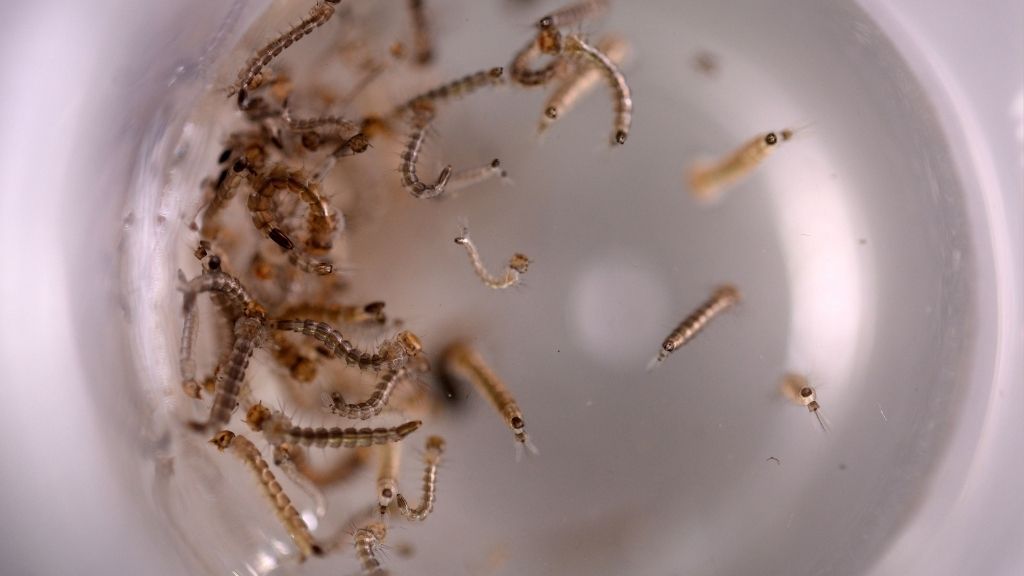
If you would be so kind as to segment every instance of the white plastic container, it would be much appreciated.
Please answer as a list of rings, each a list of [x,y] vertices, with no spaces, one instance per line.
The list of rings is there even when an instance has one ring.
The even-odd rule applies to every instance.
[[[1022,7],[1013,1],[978,9],[967,2],[751,2],[618,4],[606,26],[635,42],[637,58],[628,72],[636,103],[635,126],[626,147],[608,151],[609,105],[598,93],[537,146],[532,130],[540,96],[516,93],[467,101],[464,115],[443,126],[439,141],[455,161],[499,155],[516,186],[488,188],[437,207],[408,202],[394,206],[382,221],[394,242],[372,242],[379,228],[354,238],[363,294],[380,294],[436,347],[452,335],[474,335],[516,391],[542,455],[516,465],[507,433],[482,401],[436,426],[449,440],[450,463],[442,472],[438,510],[428,523],[395,532],[416,547],[413,559],[390,558],[394,573],[485,573],[491,559],[506,558],[495,574],[1017,574],[1023,570],[1024,467],[1014,455],[1023,441],[1022,195]],[[172,400],[178,299],[173,282],[192,173],[217,145],[187,121],[223,58],[253,21],[271,31],[278,26],[257,18],[264,2],[183,2],[157,6],[112,0],[87,6],[71,2],[13,8],[1,21],[18,23],[3,45],[11,85],[2,102],[2,288],[0,358],[10,396],[3,432],[0,559],[9,573],[241,573],[272,571],[279,530],[243,475],[221,477],[200,452],[179,445],[164,407]],[[444,78],[503,62],[525,40],[529,23],[552,4],[443,2],[433,9],[460,15],[446,20],[439,52]],[[682,169],[696,155],[722,153],[758,131],[812,125],[722,203],[705,210],[683,190]],[[535,259],[523,291],[500,295],[477,289],[451,240],[463,215],[492,247],[522,250]],[[738,283],[745,303],[651,375],[642,369],[666,332],[719,281]],[[811,415],[772,396],[784,370],[806,371],[815,381],[833,433],[821,435]],[[702,49],[717,54],[722,69],[713,79],[696,72],[691,60]],[[352,556],[304,565],[309,574],[355,571]],[[383,260],[402,272],[398,280],[371,264]]]

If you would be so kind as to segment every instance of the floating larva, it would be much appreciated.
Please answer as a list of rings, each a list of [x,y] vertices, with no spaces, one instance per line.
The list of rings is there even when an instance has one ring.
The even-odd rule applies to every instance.
[[[246,92],[259,84],[262,71],[267,65],[281,54],[284,50],[308,35],[331,19],[335,12],[335,7],[341,0],[323,0],[314,6],[307,17],[259,49],[255,54],[238,73],[238,81],[229,89],[228,96],[239,93],[239,101],[245,102],[247,96]]]
[[[400,171],[402,176],[402,185],[414,198],[423,199],[437,198],[445,192],[447,184],[452,174],[452,166],[448,165],[443,168],[434,184],[427,184],[421,181],[418,175],[417,167],[423,143],[430,123],[424,119],[413,123],[413,128],[404,151],[401,157]]]
[[[577,55],[590,62],[599,69],[609,85],[615,97],[615,115],[613,131],[611,141],[613,145],[621,145],[626,142],[631,125],[633,105],[630,88],[624,76],[615,63],[606,55],[595,47],[588,44],[579,35],[570,35],[565,42],[565,50],[567,54]]]
[[[403,516],[411,520],[420,521],[425,520],[433,510],[436,498],[437,472],[441,457],[445,448],[445,440],[438,436],[430,436],[426,442],[424,461],[425,468],[422,480],[422,499],[418,506],[410,507],[405,497],[400,492],[396,497],[396,504],[399,511]]]
[[[537,453],[537,449],[530,440],[526,432],[523,415],[511,393],[475,350],[464,343],[455,343],[448,347],[442,355],[442,369],[450,376],[455,376],[472,383],[479,393],[487,398],[502,417],[513,433],[517,448],[517,459],[521,453],[522,447],[526,447],[531,453]]]
[[[659,363],[664,361],[672,352],[686,344],[702,331],[711,320],[723,311],[739,302],[740,293],[733,285],[722,285],[715,289],[711,297],[682,321],[669,335],[663,342],[660,351],[649,363],[647,369],[651,370]]]
[[[322,490],[308,477],[303,474],[297,463],[298,458],[295,454],[300,448],[287,443],[281,443],[273,448],[273,462],[291,481],[310,497],[314,504],[314,515],[321,520],[326,514],[327,510],[327,500]]]
[[[366,400],[354,403],[348,403],[340,392],[333,392],[327,396],[327,407],[332,413],[346,418],[364,420],[371,418],[381,413],[386,406],[397,385],[410,377],[410,370],[404,367],[398,369],[385,371],[381,376],[373,392]]]
[[[494,159],[486,165],[473,168],[468,168],[453,172],[448,181],[446,188],[446,192],[453,192],[477,185],[493,178],[507,178],[508,174],[502,167],[499,159]]]
[[[338,448],[366,447],[388,443],[398,442],[418,429],[423,423],[419,421],[410,421],[398,426],[373,428],[305,427],[295,426],[288,417],[279,411],[272,410],[259,403],[249,409],[246,416],[246,423],[255,431],[261,432],[270,444],[275,446],[285,442],[296,445]]]
[[[817,399],[816,390],[809,383],[806,377],[798,374],[790,373],[783,376],[780,386],[783,395],[796,404],[807,407],[809,411],[815,415],[822,430],[826,432],[830,430],[827,420],[822,413],[820,405]]]
[[[713,201],[729,186],[744,178],[763,162],[780,144],[793,138],[796,131],[789,129],[759,134],[719,161],[710,164],[698,163],[693,165],[687,173],[687,180],[691,193],[701,201]]]
[[[538,132],[542,133],[556,121],[561,118],[579,101],[594,88],[604,76],[603,70],[588,63],[584,63],[582,67],[565,80],[559,84],[549,96],[544,108],[538,127]],[[615,36],[604,38],[598,42],[597,49],[604,53],[616,66],[621,66],[629,52],[629,44],[624,40]]]
[[[372,352],[359,349],[342,335],[339,331],[328,323],[311,320],[276,320],[271,326],[276,330],[297,332],[314,338],[322,343],[327,354],[343,360],[348,364],[366,370],[378,370],[401,367],[411,358],[419,354],[423,350],[419,338],[409,331],[400,332],[395,338],[385,341]]]
[[[237,404],[237,400],[251,356],[260,345],[265,333],[265,320],[261,317],[246,317],[236,320],[234,328],[234,345],[226,361],[219,367],[216,379],[215,394],[209,417],[205,422],[191,422],[191,427],[198,431],[209,433],[224,426],[230,421],[232,412]]]
[[[473,242],[470,238],[467,228],[463,228],[462,234],[454,239],[455,243],[465,248],[475,273],[484,285],[493,289],[506,289],[519,283],[521,274],[527,272],[530,261],[525,255],[516,252],[510,259],[502,276],[495,276],[488,272]]]
[[[310,555],[321,556],[323,550],[312,535],[308,527],[275,477],[269,466],[253,443],[243,436],[225,430],[218,433],[211,441],[220,451],[229,450],[244,461],[257,477],[264,491],[271,503],[279,519],[286,529],[299,550],[301,561]]]

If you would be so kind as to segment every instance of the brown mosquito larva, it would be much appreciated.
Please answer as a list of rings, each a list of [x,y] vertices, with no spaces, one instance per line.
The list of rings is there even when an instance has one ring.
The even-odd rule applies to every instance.
[[[275,166],[266,178],[260,178],[249,197],[247,205],[254,226],[263,234],[289,253],[291,263],[302,271],[321,275],[330,274],[334,269],[330,262],[307,253],[326,254],[333,246],[333,235],[335,231],[335,219],[321,195],[316,182],[306,180],[301,173],[293,172],[282,166]],[[296,195],[308,206],[307,217],[307,237],[304,250],[297,249],[295,244],[281,226],[276,195],[282,192],[288,192]]]
[[[749,174],[765,160],[780,144],[793,138],[795,131],[788,129],[782,131],[759,134],[719,161],[710,164],[698,163],[693,165],[688,172],[687,179],[691,193],[698,199],[704,201],[711,201],[716,199],[724,189],[736,183]]]
[[[426,199],[435,198],[443,194],[452,173],[452,166],[449,165],[442,169],[435,183],[431,185],[426,184],[420,180],[416,170],[423,142],[430,122],[421,122],[414,125],[413,130],[409,137],[408,143],[401,157],[402,162],[400,166],[403,187],[414,197],[420,199]]]
[[[378,503],[380,508],[380,514],[385,515],[398,490],[398,477],[401,463],[402,443],[390,443],[379,447],[380,462],[378,471],[377,484]]]
[[[658,354],[648,363],[648,370],[652,369],[658,364],[664,361],[672,352],[685,345],[704,329],[707,324],[716,316],[740,301],[740,293],[734,286],[726,284],[716,288],[711,297],[703,303],[680,323],[664,340]]]
[[[413,32],[414,61],[417,65],[424,66],[428,64],[432,61],[434,56],[433,43],[429,24],[426,13],[424,0],[409,0],[408,4],[411,15]]]
[[[495,87],[505,84],[504,68],[500,67],[494,67],[460,77],[454,80],[436,87],[412,98],[393,110],[392,115],[398,117],[411,113],[415,116],[422,116],[424,111],[428,112],[431,117],[438,104],[461,98],[486,87]],[[413,118],[422,124],[422,118]]]
[[[297,464],[295,454],[298,448],[287,443],[283,443],[273,448],[273,462],[291,481],[310,497],[314,505],[314,514],[320,520],[327,514],[327,500],[325,495],[313,481],[302,473]]]
[[[430,436],[426,442],[424,461],[425,467],[422,479],[422,498],[420,504],[415,507],[410,507],[405,497],[400,492],[395,498],[397,507],[401,515],[411,520],[420,521],[425,520],[433,510],[436,498],[437,472],[441,457],[445,448],[445,440],[438,436]]]
[[[613,132],[611,140],[613,145],[621,145],[626,142],[631,125],[633,107],[630,88],[624,76],[615,63],[601,51],[585,42],[579,35],[570,35],[565,42],[565,49],[567,53],[577,55],[590,62],[600,70],[608,83],[615,97],[615,116]]]
[[[191,427],[198,431],[209,433],[226,425],[231,419],[251,356],[261,343],[265,330],[263,318],[243,317],[235,322],[233,347],[227,359],[218,370],[215,395],[208,419],[204,422],[192,422]]]
[[[239,72],[237,82],[229,89],[228,96],[239,94],[239,101],[244,102],[247,98],[247,92],[259,85],[262,81],[261,75],[264,68],[287,48],[311,33],[331,19],[335,12],[335,7],[341,0],[321,0],[313,7],[306,18],[259,49],[256,53]]]
[[[229,450],[244,461],[257,477],[266,495],[271,502],[278,517],[296,545],[300,553],[300,561],[311,555],[322,556],[322,549],[311,534],[308,526],[296,509],[255,445],[243,436],[225,430],[218,433],[211,441],[220,451]]]
[[[277,330],[297,332],[314,338],[322,343],[328,355],[344,360],[348,364],[366,370],[380,370],[388,368],[397,368],[403,365],[412,357],[421,353],[421,345],[418,338],[410,332],[406,331],[400,333],[393,339],[384,342],[373,352],[360,350],[343,336],[340,332],[327,323],[308,320],[279,320],[273,323],[273,328]]]
[[[295,426],[287,416],[279,411],[272,410],[259,403],[252,406],[246,414],[246,423],[255,431],[261,432],[270,444],[275,446],[285,442],[301,446],[309,446],[339,448],[349,448],[366,447],[400,441],[417,430],[423,423],[415,420],[396,426],[387,428],[381,427],[375,428],[303,427]]]
[[[517,448],[517,459],[521,453],[521,447],[526,447],[531,453],[537,453],[537,449],[530,441],[525,429],[525,423],[522,413],[513,397],[504,384],[476,351],[464,343],[455,343],[448,347],[442,355],[442,369],[449,375],[458,377],[473,384],[479,393],[487,398],[502,417],[512,431]]]
[[[521,274],[526,273],[530,261],[525,255],[517,253],[512,256],[502,276],[495,276],[488,272],[484,265],[477,249],[469,236],[468,229],[464,228],[460,236],[455,238],[455,243],[464,247],[469,257],[475,273],[484,285],[493,289],[503,289],[519,284]]]
[[[382,523],[374,523],[355,531],[354,540],[356,555],[360,562],[364,576],[385,576],[389,573],[382,568],[376,554],[387,535],[386,525]]]
[[[584,66],[556,87],[547,100],[538,128],[538,132],[542,133],[552,124],[559,119],[596,86],[604,75],[601,69],[589,64]],[[621,66],[629,53],[629,44],[624,40],[617,37],[607,37],[598,42],[597,48],[602,52],[615,64]]]
[[[829,425],[822,412],[821,407],[817,399],[816,390],[809,383],[807,378],[801,375],[792,373],[789,373],[783,376],[780,387],[783,395],[798,405],[807,407],[808,411],[815,415],[822,430],[827,433],[830,429]]]
[[[608,0],[586,0],[578,3],[571,4],[550,13],[539,20],[536,25],[540,30],[555,28],[560,28],[576,24],[586,20],[601,16],[608,8]]]
[[[409,371],[405,367],[394,370],[389,370],[382,375],[374,391],[367,400],[356,403],[347,403],[341,393],[335,392],[326,396],[327,408],[336,415],[351,419],[367,420],[381,413],[386,406],[397,385],[408,377]]]
[[[446,189],[449,192],[455,192],[484,182],[497,177],[503,178],[507,178],[507,173],[501,166],[500,159],[493,159],[490,163],[474,168],[465,169],[453,172],[448,182]]]

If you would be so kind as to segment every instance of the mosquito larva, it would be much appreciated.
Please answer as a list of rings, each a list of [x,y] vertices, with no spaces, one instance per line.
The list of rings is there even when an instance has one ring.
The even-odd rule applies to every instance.
[[[430,28],[425,9],[424,0],[409,0],[409,6],[413,27],[414,62],[421,66],[429,64],[433,59],[434,54]]]
[[[273,328],[277,330],[297,332],[314,338],[323,344],[328,355],[344,360],[348,364],[364,369],[381,370],[387,368],[397,368],[406,363],[410,358],[419,354],[422,350],[422,346],[416,334],[406,331],[400,332],[395,338],[384,342],[373,352],[360,350],[343,336],[340,332],[327,323],[310,320],[279,320],[273,323]]]
[[[211,441],[222,451],[229,449],[237,456],[255,473],[265,493],[272,504],[279,519],[286,529],[299,550],[302,560],[311,555],[320,556],[324,552],[311,533],[308,526],[296,509],[255,445],[243,436],[225,430],[218,433]]]
[[[465,169],[453,172],[447,184],[446,189],[449,192],[453,192],[467,188],[497,177],[503,178],[507,178],[507,173],[501,166],[500,159],[493,159],[491,162],[483,166]]]
[[[344,418],[366,420],[380,414],[386,406],[397,385],[408,377],[409,371],[405,367],[394,370],[389,370],[382,375],[374,391],[367,400],[356,403],[347,403],[341,393],[335,391],[327,396],[327,407],[333,413]]]
[[[806,377],[792,373],[787,373],[782,379],[780,386],[783,394],[793,402],[798,405],[807,407],[808,411],[815,415],[820,426],[824,432],[829,432],[829,427],[827,421],[822,413],[820,405],[817,400],[816,391],[809,383]]]
[[[400,470],[402,449],[402,443],[390,443],[379,447],[380,462],[378,471],[377,484],[378,502],[381,515],[385,515],[398,490],[398,475]]]
[[[335,7],[341,0],[321,0],[313,7],[306,18],[259,49],[256,53],[239,72],[237,81],[228,92],[228,97],[238,93],[240,102],[244,102],[247,97],[247,91],[259,84],[259,79],[264,68],[287,48],[299,41],[327,22],[335,14]]]
[[[532,453],[538,452],[526,433],[523,415],[515,400],[504,384],[476,351],[464,343],[454,343],[442,354],[442,369],[450,375],[456,376],[473,384],[477,391],[488,399],[512,431],[517,447],[517,458],[521,451],[520,447],[525,447]]]
[[[526,273],[530,261],[524,254],[516,253],[511,257],[502,276],[495,276],[488,272],[484,265],[477,249],[469,236],[468,229],[464,228],[461,235],[455,238],[454,242],[464,247],[470,259],[473,268],[477,276],[487,287],[494,289],[504,289],[519,284],[521,274]]]
[[[361,131],[350,138],[346,139],[337,146],[334,151],[326,157],[310,178],[310,182],[318,184],[324,180],[329,172],[331,171],[340,158],[361,154],[369,148],[369,137]]]
[[[663,361],[674,351],[686,344],[699,334],[712,319],[725,310],[739,302],[741,293],[734,286],[727,284],[717,287],[710,297],[680,323],[664,340],[658,354],[648,363],[648,370],[652,369],[658,364]]]
[[[355,550],[365,576],[386,576],[387,572],[381,566],[376,554],[387,534],[387,529],[384,523],[374,523],[356,531],[354,537]]]
[[[420,180],[417,171],[417,165],[429,122],[424,121],[415,123],[407,145],[401,157],[402,161],[400,166],[403,187],[414,197],[420,199],[426,199],[435,198],[443,194],[452,173],[452,166],[448,165],[443,168],[435,183],[431,185],[426,184]]]
[[[405,497],[400,493],[395,497],[398,510],[405,517],[411,520],[420,521],[425,520],[433,510],[436,496],[437,472],[441,457],[445,448],[445,440],[438,436],[430,436],[426,442],[424,461],[425,467],[422,479],[422,488],[423,492],[420,504],[415,507],[410,507]]]
[[[611,140],[613,145],[621,145],[626,142],[631,125],[633,107],[630,88],[624,76],[615,63],[601,51],[587,43],[577,35],[570,35],[565,42],[566,53],[578,55],[582,58],[589,61],[600,70],[605,77],[615,97],[615,116],[613,132]]]
[[[703,201],[712,201],[727,187],[735,183],[750,173],[766,159],[780,144],[793,138],[795,130],[786,129],[778,132],[771,132],[757,135],[721,160],[710,164],[696,163],[688,172],[687,177],[691,193],[697,198]]]
[[[264,334],[264,320],[259,318],[245,316],[237,320],[234,327],[234,344],[231,352],[217,372],[215,395],[208,419],[204,422],[191,422],[191,427],[196,430],[208,433],[220,428],[227,424],[236,405],[239,392],[242,386],[250,358],[260,344]]]
[[[254,431],[261,432],[270,444],[275,446],[285,442],[301,446],[309,446],[339,448],[350,448],[365,447],[400,441],[417,430],[423,422],[414,420],[390,428],[380,427],[376,428],[302,427],[294,425],[286,415],[257,403],[248,410],[245,421]]]
[[[327,513],[327,500],[325,495],[314,482],[299,470],[294,453],[298,448],[287,443],[283,443],[273,448],[273,462],[291,481],[310,497],[314,505],[314,515],[321,520]]]
[[[412,98],[396,108],[392,114],[397,117],[410,113],[419,114],[426,109],[432,113],[440,103],[464,97],[486,87],[500,86],[505,83],[504,70],[501,66],[488,69],[466,75],[436,87]]]
[[[601,16],[608,9],[608,4],[607,0],[588,0],[566,6],[548,14],[542,18],[537,22],[537,28],[542,29],[560,28],[576,24],[584,20]]]
[[[591,64],[587,63],[557,87],[548,98],[538,128],[538,132],[543,132],[573,107],[580,100],[593,89],[603,76],[602,70]],[[615,37],[601,39],[596,48],[604,53],[615,65],[620,66],[627,57],[629,50],[629,45],[625,40]]]

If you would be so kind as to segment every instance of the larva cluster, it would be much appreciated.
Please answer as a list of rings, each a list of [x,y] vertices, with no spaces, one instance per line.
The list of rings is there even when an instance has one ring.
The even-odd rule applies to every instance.
[[[424,444],[420,495],[411,499],[400,478],[402,445],[443,408],[433,398],[416,392],[420,379],[429,377],[429,363],[418,335],[384,314],[384,302],[352,303],[345,292],[359,277],[346,271],[347,234],[358,195],[385,203],[389,190],[336,190],[337,184],[374,170],[405,195],[394,198],[404,203],[433,199],[507,175],[500,159],[488,158],[467,167],[442,166],[436,177],[422,178],[438,115],[459,113],[460,100],[518,86],[561,81],[548,106],[564,112],[600,79],[607,79],[616,101],[615,143],[626,142],[632,104],[628,85],[617,66],[625,46],[623,39],[592,46],[579,35],[562,36],[563,30],[604,12],[606,2],[574,4],[543,17],[526,51],[511,56],[512,66],[493,66],[458,76],[412,96],[391,101],[394,92],[375,88],[389,78],[429,72],[438,56],[432,2],[411,0],[397,16],[406,30],[387,50],[379,50],[379,39],[339,0],[318,0],[303,18],[255,50],[238,72],[223,104],[232,109],[212,174],[202,184],[203,199],[195,217],[189,251],[200,263],[196,272],[178,275],[183,317],[178,358],[186,404],[185,430],[205,436],[221,451],[233,454],[252,471],[301,560],[353,548],[365,574],[385,574],[379,552],[387,537],[387,519],[425,522],[437,510],[438,474],[447,441],[430,434]],[[331,522],[331,491],[360,473],[369,459],[378,460],[374,507],[381,523],[363,519],[348,537],[320,535],[299,511],[308,499],[315,517]],[[444,354],[443,371],[474,384],[499,412],[518,446],[535,451],[527,436],[523,414],[511,393],[474,350],[456,343]],[[531,260],[516,252],[497,275],[487,270],[467,230],[455,240],[466,251],[475,274],[484,285],[498,290],[518,284]],[[329,65],[348,74],[327,79],[316,73]],[[308,420],[389,421],[360,426]],[[268,364],[257,383],[251,365]],[[326,467],[313,462],[319,455],[335,461]],[[303,502],[286,493],[286,484],[295,487]],[[539,56],[551,61],[534,71]],[[251,439],[239,433],[241,425],[250,428]],[[212,308],[200,300],[208,293]],[[264,458],[261,442],[273,458]],[[304,60],[316,53],[314,66]],[[213,328],[214,338],[200,337]]]

